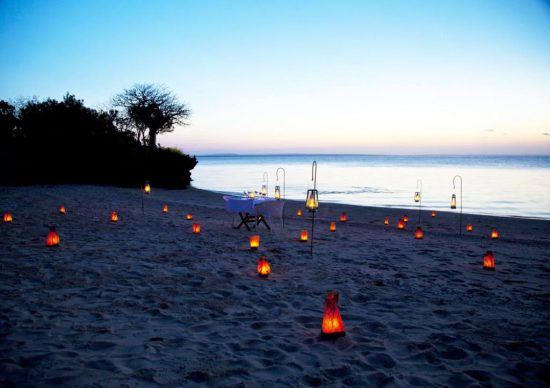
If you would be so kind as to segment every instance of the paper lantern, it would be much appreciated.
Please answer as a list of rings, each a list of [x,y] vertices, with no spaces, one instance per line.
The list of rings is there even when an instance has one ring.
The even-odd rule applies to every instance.
[[[403,220],[406,224],[409,220],[409,219],[408,215],[405,215],[403,218]]]
[[[4,213],[3,218],[3,222],[7,223],[11,223],[13,221],[13,217],[12,216],[10,213]]]
[[[415,192],[414,199],[414,201],[418,203],[419,201],[420,203],[421,195],[420,197],[420,192]]]
[[[389,225],[389,219],[387,216],[384,220],[384,225]]]
[[[64,205],[61,205],[59,208],[59,213],[64,215],[65,213],[66,215],[66,209]]]
[[[112,222],[116,223],[118,220],[118,215],[116,211],[113,211],[111,214],[111,222]]]
[[[335,222],[331,222],[330,225],[330,230],[331,232],[335,232],[336,230],[336,224]]]
[[[59,245],[60,241],[60,239],[59,235],[56,230],[55,226],[51,226],[50,229],[46,239],[46,245],[49,246],[55,246]]]
[[[164,204],[162,210],[163,213],[168,213],[169,209],[167,204]]]
[[[194,234],[200,234],[201,230],[200,224],[196,223],[195,222],[192,226],[192,230]]]
[[[281,197],[280,188],[281,187],[277,185],[276,187],[275,185],[275,193],[274,195],[275,199],[279,200]]]
[[[434,218],[436,217],[436,211],[432,211],[431,213],[431,217]]]
[[[303,216],[302,215],[302,210],[300,209],[298,209],[296,215],[299,217]]]
[[[310,210],[308,211],[314,212],[318,209],[319,205],[318,196],[318,191],[315,189],[310,189],[307,191],[306,200],[306,208]]]
[[[257,264],[257,268],[258,274],[262,277],[266,277],[271,273],[271,269],[270,265],[265,256],[260,256],[260,257]]]
[[[303,242],[307,242],[308,240],[308,234],[307,229],[306,231],[305,229],[301,231],[300,236],[300,241]]]
[[[466,231],[470,232],[473,231],[473,225],[471,224],[467,224],[466,227]]]
[[[251,237],[250,235],[249,241],[250,249],[252,250],[256,250],[259,248],[260,244],[260,236],[258,235],[252,235]]]
[[[405,227],[405,223],[403,219],[401,218],[400,218],[397,223],[397,228],[401,230],[403,230]]]
[[[347,216],[346,212],[342,212],[342,215],[341,213],[339,221],[342,222],[346,222],[347,220]]]
[[[495,266],[494,255],[492,251],[487,251],[484,256],[483,259],[483,269],[495,271]]]
[[[451,209],[456,209],[456,195],[454,194],[452,194],[451,203]]]
[[[419,226],[418,226],[415,232],[414,237],[416,239],[423,239],[423,231],[421,227]]]
[[[149,182],[146,182],[144,186],[143,190],[145,194],[150,194],[151,190],[151,187]]]
[[[491,239],[498,239],[499,237],[499,232],[495,229],[493,229],[491,233]]]
[[[325,301],[325,307],[323,315],[321,336],[324,338],[334,338],[346,335],[345,334],[345,327],[339,311],[338,304],[339,295],[336,291],[332,291],[327,294]]]
[[[186,219],[189,220],[193,220],[193,215],[190,213],[189,212],[186,216]]]

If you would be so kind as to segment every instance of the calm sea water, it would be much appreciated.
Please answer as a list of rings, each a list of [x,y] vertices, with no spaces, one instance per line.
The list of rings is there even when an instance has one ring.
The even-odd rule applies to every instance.
[[[192,173],[194,187],[228,193],[241,193],[245,190],[260,190],[264,171],[268,172],[270,196],[273,196],[276,179],[276,168],[283,167],[286,171],[286,198],[304,200],[306,191],[311,185],[311,162],[316,159],[318,166],[317,178],[320,201],[383,207],[415,207],[413,196],[417,186],[417,178],[422,180],[423,208],[439,210],[449,210],[450,198],[454,191],[459,198],[459,186],[453,191],[453,177],[459,173],[463,179],[463,201],[465,213],[545,218],[550,220],[550,156],[383,156],[361,155],[281,155],[255,156],[198,156],[199,163]],[[283,175],[279,173],[279,184],[283,187]]]

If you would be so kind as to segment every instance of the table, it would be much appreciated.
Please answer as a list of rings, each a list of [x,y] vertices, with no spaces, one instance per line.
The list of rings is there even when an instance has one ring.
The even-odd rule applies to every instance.
[[[254,198],[244,197],[224,196],[223,198],[225,202],[226,210],[232,213],[237,213],[242,221],[234,229],[239,229],[244,225],[249,232],[251,229],[250,224],[255,227],[262,223],[266,226],[269,231],[271,229],[263,215],[258,213],[257,207],[262,204],[274,201],[278,201],[276,199],[267,197],[258,197]]]

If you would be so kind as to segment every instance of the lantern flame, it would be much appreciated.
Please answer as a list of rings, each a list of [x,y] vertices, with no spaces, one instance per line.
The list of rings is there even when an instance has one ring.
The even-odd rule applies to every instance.
[[[421,227],[419,226],[418,226],[415,232],[414,238],[417,239],[423,239],[423,231]]]
[[[192,226],[192,230],[194,234],[200,234],[201,230],[200,224],[196,223],[195,222]]]
[[[12,216],[10,213],[4,213],[3,218],[3,222],[7,223],[11,223],[13,221],[13,217]]]
[[[436,211],[432,211],[431,214],[431,216],[432,218],[436,217]]]
[[[50,229],[46,239],[46,245],[49,246],[55,246],[59,245],[60,241],[60,239],[59,235],[56,230],[55,226],[51,226]]]
[[[307,229],[306,231],[305,229],[301,231],[300,236],[300,241],[303,242],[307,242],[308,240],[308,234]]]
[[[59,209],[59,213],[62,214],[66,214],[66,209],[64,205],[61,205]]]
[[[263,277],[267,277],[271,272],[271,268],[270,265],[265,256],[260,256],[260,257],[257,264],[257,270],[259,275]]]
[[[404,215],[403,220],[406,224],[409,220],[409,219],[408,215]]]
[[[403,219],[401,218],[400,218],[397,223],[397,228],[401,230],[403,230],[405,227],[405,223]]]
[[[259,248],[260,244],[260,236],[258,235],[252,235],[251,237],[250,235],[249,241],[250,249],[252,250],[256,250]]]
[[[186,216],[187,221],[188,220],[192,220],[193,219],[193,215],[190,213],[189,212]]]
[[[168,205],[166,204],[164,204],[162,210],[163,213],[168,213],[169,211]]]
[[[306,208],[313,212],[317,210],[319,205],[318,202],[317,194],[317,190],[313,189],[314,190],[308,190],[308,194],[306,204]]]
[[[149,183],[147,183],[149,182],[145,183],[144,188],[145,189],[143,189],[146,194],[150,194],[151,190],[151,187]]]
[[[492,251],[487,251],[484,256],[483,259],[483,268],[487,270],[491,270],[493,271],[495,270],[495,266],[494,255]]]
[[[118,220],[118,213],[115,211],[114,210],[111,214],[111,222],[112,222],[116,223]]]
[[[491,233],[491,239],[498,239],[499,237],[499,232],[495,229],[493,229]]]
[[[335,222],[331,222],[330,225],[330,230],[331,232],[335,232],[336,230],[336,224]]]
[[[342,212],[342,215],[341,213],[339,221],[342,222],[346,222],[347,220],[347,216],[346,212]]]
[[[298,209],[296,215],[299,217],[303,216],[302,215],[302,210],[300,209]]]
[[[327,294],[325,301],[325,306],[322,323],[322,337],[329,338],[333,338],[345,335],[345,327],[339,311],[338,304],[339,295],[336,291],[332,291]]]
[[[466,231],[470,232],[473,231],[473,225],[471,224],[467,224],[466,227]]]

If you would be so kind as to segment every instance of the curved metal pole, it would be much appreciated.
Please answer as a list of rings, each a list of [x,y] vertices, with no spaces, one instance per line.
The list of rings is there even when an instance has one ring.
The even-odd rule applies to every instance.
[[[267,183],[266,184],[266,189],[268,194],[267,195],[269,194],[269,188],[268,177],[268,173],[265,171],[263,174],[263,182]]]
[[[420,198],[419,203],[419,207],[418,222],[418,226],[420,226],[421,222],[421,213],[422,195],[422,181],[421,179],[417,179],[417,189],[419,193]]]
[[[461,237],[462,231],[462,214],[463,206],[462,187],[462,177],[459,175],[455,175],[453,179],[453,189],[455,189],[456,188],[455,183],[456,178],[459,178],[460,180],[460,207],[459,226],[459,234]]]
[[[286,172],[284,168],[280,167],[276,169],[276,178],[278,182],[279,180],[278,175],[278,171],[281,170],[283,171],[283,196],[284,200],[286,197],[285,192],[286,194]]]
[[[317,162],[315,161],[313,161],[312,166],[312,181],[314,181],[314,189],[316,189],[316,182],[317,166]]]

